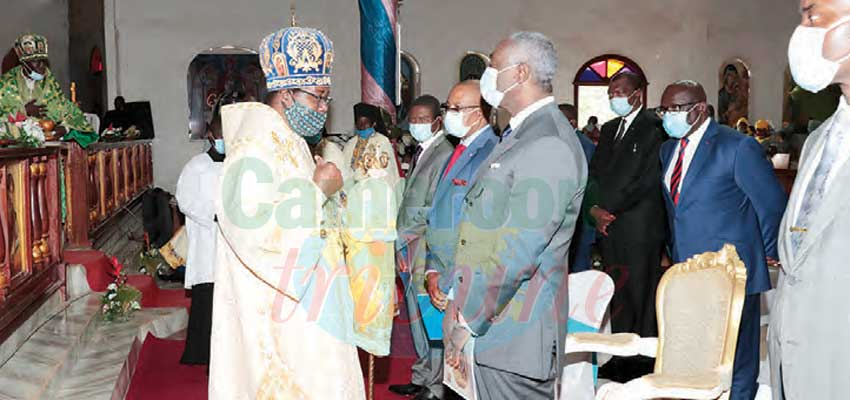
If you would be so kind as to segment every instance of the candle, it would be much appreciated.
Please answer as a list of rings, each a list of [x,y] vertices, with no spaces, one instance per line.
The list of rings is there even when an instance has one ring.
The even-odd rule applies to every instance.
[[[71,102],[75,104],[77,103],[76,92],[76,84],[75,82],[71,82],[70,88],[71,96]]]

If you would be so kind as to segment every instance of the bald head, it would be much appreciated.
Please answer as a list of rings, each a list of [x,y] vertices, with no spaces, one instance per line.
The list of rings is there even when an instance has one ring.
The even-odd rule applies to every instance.
[[[478,80],[466,80],[455,85],[450,92],[446,104],[448,112],[461,112],[463,116],[464,125],[470,127],[469,134],[475,132],[487,124],[487,117],[490,111],[483,109],[484,103],[481,97],[480,84]]]
[[[665,99],[669,100],[668,104],[675,105],[684,105],[700,103],[705,103],[707,99],[706,93],[702,85],[694,81],[685,80],[673,83],[666,88],[662,97],[662,106],[665,106]]]

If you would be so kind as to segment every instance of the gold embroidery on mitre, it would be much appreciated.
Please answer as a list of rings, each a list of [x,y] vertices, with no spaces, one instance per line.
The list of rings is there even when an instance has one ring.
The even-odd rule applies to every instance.
[[[319,71],[319,68],[322,64],[323,49],[317,38],[308,32],[300,31],[293,31],[288,34],[288,42],[286,52],[290,59],[289,65],[294,68],[293,72],[302,72]]]

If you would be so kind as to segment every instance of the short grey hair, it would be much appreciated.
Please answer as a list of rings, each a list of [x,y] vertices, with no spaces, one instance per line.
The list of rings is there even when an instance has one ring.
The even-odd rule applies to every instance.
[[[513,46],[508,56],[510,64],[515,64],[524,63],[530,67],[537,82],[546,93],[552,93],[553,89],[553,83],[558,66],[558,59],[557,52],[553,43],[548,37],[541,33],[537,32],[518,32],[509,36]]]

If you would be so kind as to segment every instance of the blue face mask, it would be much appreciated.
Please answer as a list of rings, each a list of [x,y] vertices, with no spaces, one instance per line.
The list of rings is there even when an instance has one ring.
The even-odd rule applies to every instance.
[[[223,155],[225,154],[225,143],[223,139],[214,139],[214,148],[217,153]]]
[[[375,132],[374,128],[371,127],[363,130],[356,130],[358,135],[363,139],[367,139],[372,136]]]
[[[633,109],[633,105],[629,104],[628,97],[615,97],[610,99],[610,107],[613,112],[620,117],[624,117],[630,114]]]
[[[42,81],[45,77],[46,76],[37,72],[26,64],[23,65],[23,66],[25,70],[28,70],[27,76],[30,80],[38,82],[38,81]]]
[[[687,122],[689,111],[678,111],[676,112],[668,112],[664,114],[663,121],[663,127],[670,137],[677,139],[685,137],[691,130],[694,125]]]
[[[295,100],[292,106],[284,110],[287,121],[295,133],[302,137],[306,138],[320,135],[321,131],[325,124],[327,118],[327,114],[316,111],[296,101]]]

